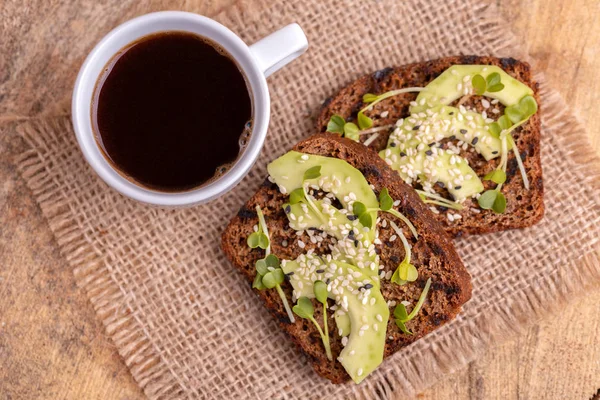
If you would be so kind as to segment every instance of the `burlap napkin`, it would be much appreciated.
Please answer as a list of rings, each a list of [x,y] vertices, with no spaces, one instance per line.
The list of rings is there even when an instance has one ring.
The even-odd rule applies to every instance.
[[[552,310],[567,298],[600,280],[598,240],[600,213],[598,160],[586,144],[585,133],[558,96],[542,82],[543,158],[547,212],[544,220],[533,228],[458,240],[457,248],[473,278],[473,297],[456,320],[390,358],[362,384],[333,385],[317,376],[268,314],[239,274],[228,264],[219,248],[219,236],[228,220],[264,179],[266,163],[312,132],[311,114],[325,97],[356,76],[388,66],[456,54],[487,54],[526,58],[506,28],[507,23],[496,19],[496,8],[472,1],[394,0],[371,1],[259,0],[230,8],[216,18],[250,43],[288,23],[299,22],[310,39],[309,53],[269,79],[272,98],[272,120],[265,148],[255,167],[236,189],[212,203],[188,209],[162,210],[127,200],[108,188],[86,164],[76,144],[69,118],[24,123],[19,130],[31,148],[21,156],[19,168],[38,201],[80,285],[84,288],[133,375],[150,399],[196,398],[385,398],[412,396],[453,370],[459,369],[496,341],[511,337],[530,322]]]

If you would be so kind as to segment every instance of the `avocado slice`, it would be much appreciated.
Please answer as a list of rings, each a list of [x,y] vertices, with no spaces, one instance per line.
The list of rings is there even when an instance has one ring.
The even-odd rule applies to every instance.
[[[280,188],[285,188],[286,194],[296,189],[302,187],[304,172],[314,166],[321,166],[320,177],[309,181],[313,184],[318,184],[324,191],[333,193],[340,202],[346,207],[350,200],[359,200],[369,208],[378,208],[378,200],[362,173],[345,161],[337,158],[306,154],[294,151],[290,151],[269,164],[267,168],[269,174]]]
[[[469,88],[471,84],[471,79],[474,75],[479,74],[484,78],[495,72],[500,74],[502,84],[504,84],[504,89],[497,92],[485,92],[484,96],[497,99],[506,106],[517,104],[521,98],[527,95],[532,95],[533,91],[526,85],[519,81],[513,78],[500,68],[496,66],[484,65],[453,65],[446,70],[426,86],[425,90],[419,93],[416,100],[417,105],[410,107],[410,113],[414,114],[422,112],[437,105],[447,105],[451,103],[469,92],[465,92],[465,85]]]
[[[334,278],[329,282],[333,289],[329,291],[328,297],[335,300],[350,322],[350,329],[347,344],[341,352],[338,359],[355,383],[359,383],[382,363],[383,357],[389,310],[386,302],[381,293],[379,280],[377,276],[368,276],[359,268],[353,265],[332,259],[328,265],[321,257],[310,255],[301,255],[297,260],[282,262],[282,269],[290,278],[290,282],[295,289],[295,297],[305,296],[309,298],[314,298],[312,269],[328,271],[334,271]],[[317,280],[325,280],[326,271],[317,275]],[[344,324],[348,321],[341,317]],[[348,326],[342,326],[343,331]],[[351,282],[344,285],[344,281]]]
[[[398,147],[402,150],[410,148],[417,148],[420,143],[427,144],[438,142],[445,138],[455,138],[464,142],[472,147],[488,161],[501,155],[501,140],[490,131],[490,124],[478,113],[461,108],[438,105],[419,115],[413,115],[402,120],[401,124],[395,128],[388,141],[388,147]],[[511,145],[508,150],[512,149]]]
[[[360,171],[345,161],[340,159],[315,155],[310,155],[294,151],[290,151],[269,164],[267,168],[270,176],[284,193],[290,193],[297,188],[301,188],[304,182],[304,172],[312,167],[320,166],[320,177],[306,181],[312,186],[334,194],[346,211],[345,215],[333,207],[327,209],[334,215],[326,215],[328,222],[324,221],[310,206],[308,210],[298,204],[292,205],[288,218],[291,223],[301,215],[306,226],[301,229],[314,228],[324,230],[340,239],[339,234],[331,228],[343,225],[349,229],[354,226],[360,225],[355,219],[354,223],[348,219],[346,215],[352,215],[352,203],[359,200],[369,209],[377,209],[379,205],[377,197]],[[370,241],[374,240],[377,211],[370,212],[373,223],[368,232],[362,232]],[[319,211],[323,211],[323,200],[314,201]],[[300,223],[294,223],[294,229],[299,228]],[[303,214],[295,214],[301,210]]]
[[[349,335],[351,330],[351,322],[349,317],[347,313],[342,310],[338,310],[334,313],[334,317],[338,330],[339,336],[344,337]]]
[[[409,184],[418,179],[422,182],[429,182],[433,185],[437,182],[441,182],[456,201],[461,201],[483,191],[484,187],[480,179],[468,164],[465,159],[447,150],[434,147],[425,146],[421,152],[413,149],[402,150],[397,147],[391,147],[381,151],[380,155],[393,169],[397,171],[402,179]]]
[[[382,362],[384,350],[389,310],[380,290],[379,272],[379,259],[374,248],[377,214],[379,207],[378,199],[362,173],[342,159],[311,155],[291,151],[272,162],[267,168],[270,176],[283,193],[290,193],[298,188],[306,187],[307,181],[310,188],[332,193],[342,206],[343,210],[335,209],[326,199],[322,199],[284,205],[291,227],[297,230],[318,228],[337,238],[330,255],[319,256],[312,253],[302,254],[295,260],[282,260],[281,267],[293,288],[294,298],[306,297],[314,298],[314,282],[318,280],[328,283],[328,297],[334,300],[339,308],[334,315],[336,323],[344,336],[348,336],[347,342],[338,359],[355,382],[359,383]],[[370,229],[363,226],[352,212],[352,206],[355,201],[361,201],[370,211],[373,223]],[[304,181],[304,171],[316,166],[321,166],[319,177]]]

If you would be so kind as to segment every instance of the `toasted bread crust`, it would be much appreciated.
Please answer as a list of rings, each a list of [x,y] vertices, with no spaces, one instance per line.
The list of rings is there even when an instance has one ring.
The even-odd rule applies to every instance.
[[[530,184],[530,189],[526,191],[513,153],[509,151],[507,173],[507,181],[502,188],[507,200],[507,207],[505,213],[497,214],[490,210],[480,210],[475,201],[467,200],[465,209],[460,212],[449,210],[452,214],[461,214],[461,219],[450,222],[448,218],[448,210],[441,211],[436,217],[443,225],[445,230],[453,236],[459,236],[467,234],[478,234],[527,227],[540,221],[544,213],[542,172],[540,150],[541,121],[539,110],[527,123],[513,132],[513,136],[520,151]],[[530,87],[539,106],[540,102],[537,82],[534,81],[529,64],[510,58],[498,58],[486,56],[454,56],[392,68],[386,68],[360,78],[343,88],[335,95],[324,102],[317,118],[317,132],[324,132],[331,116],[337,113],[349,121],[355,121],[357,113],[363,106],[362,97],[365,93],[377,94],[404,87],[425,86],[450,66],[457,64],[477,64],[498,66],[512,76]],[[374,126],[393,124],[399,119],[408,115],[409,102],[416,98],[416,94],[406,94],[387,99],[376,105],[370,115],[377,115],[386,110],[389,114],[384,118],[374,118]],[[497,166],[498,160],[487,162],[480,156],[468,150],[461,155],[467,158],[477,175],[481,177]],[[379,151],[386,147],[389,133],[382,131],[375,141],[369,145],[372,150]],[[480,96],[473,96],[465,105],[476,106],[479,112],[484,111],[479,102]],[[490,182],[484,182],[486,189],[494,187]],[[472,208],[479,209],[479,213],[473,211]],[[487,110],[491,117],[495,116]]]
[[[432,285],[427,301],[418,316],[406,325],[415,335],[404,335],[396,326],[392,316],[388,323],[384,357],[388,356],[454,318],[471,295],[470,277],[454,248],[451,239],[411,188],[373,152],[361,144],[328,133],[315,135],[297,144],[293,150],[305,153],[339,158],[345,160],[363,173],[368,182],[374,186],[377,193],[384,187],[388,188],[391,196],[402,203],[396,208],[409,218],[419,232],[419,240],[412,239],[407,228],[405,234],[412,246],[412,262],[420,273],[416,282],[401,287],[384,279],[380,285],[384,299],[399,302],[405,300],[415,304],[428,278],[432,277]],[[287,197],[281,194],[275,185],[266,180],[256,193],[239,211],[222,234],[222,248],[229,259],[251,285],[256,273],[253,265],[257,259],[264,257],[264,252],[259,249],[250,249],[245,241],[258,221],[255,208],[258,204],[264,213],[270,234],[272,252],[283,259],[293,259],[312,248],[317,253],[326,253],[328,238],[319,244],[312,243],[306,233],[298,237],[293,229],[289,227],[282,205]],[[298,318],[294,324],[290,323],[280,300],[275,290],[255,290],[284,331],[289,335],[312,364],[317,373],[335,383],[345,382],[349,377],[339,362],[335,361],[342,348],[334,320],[329,312],[330,338],[334,361],[328,361],[319,335],[312,323]],[[400,241],[390,242],[389,238],[395,233],[388,228],[379,227],[382,245],[378,246],[384,271],[394,271],[405,255]],[[322,321],[322,307],[314,302],[316,321]],[[291,286],[285,282],[282,287],[291,303]],[[380,218],[390,221],[396,219],[386,213],[380,213]],[[297,245],[298,238],[307,244],[303,250]],[[389,313],[393,316],[393,306]]]

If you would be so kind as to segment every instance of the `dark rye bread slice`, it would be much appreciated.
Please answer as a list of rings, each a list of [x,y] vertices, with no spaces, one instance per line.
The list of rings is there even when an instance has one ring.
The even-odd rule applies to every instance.
[[[419,232],[419,240],[414,240],[407,229],[400,221],[396,221],[412,245],[412,261],[419,271],[419,279],[415,282],[401,287],[384,279],[381,286],[384,299],[397,302],[408,300],[414,306],[428,278],[432,277],[432,285],[426,303],[415,319],[407,323],[407,327],[415,334],[411,336],[401,333],[391,317],[388,324],[385,358],[418,339],[455,317],[461,307],[471,296],[471,286],[470,277],[454,248],[451,239],[411,188],[373,152],[367,150],[363,145],[332,134],[317,134],[297,144],[293,149],[304,153],[339,158],[345,160],[363,173],[368,182],[374,186],[377,193],[384,187],[388,188],[391,196],[402,203],[396,208],[409,218]],[[312,243],[308,235],[297,236],[295,231],[289,227],[282,205],[288,199],[267,179],[253,197],[243,206],[229,224],[222,235],[222,248],[233,265],[241,271],[250,286],[256,274],[254,264],[257,259],[264,257],[264,250],[250,249],[245,242],[258,222],[255,207],[259,204],[264,214],[271,238],[272,252],[282,259],[294,259],[310,249],[315,249],[315,254],[327,254],[327,245],[331,243],[327,238],[320,244]],[[335,361],[342,348],[331,312],[328,324],[331,328],[330,337],[334,361],[328,362],[319,334],[311,322],[298,318],[294,324],[290,323],[279,298],[275,290],[254,290],[280,324],[307,357],[318,374],[338,384],[350,378],[340,363]],[[390,229],[389,220],[396,220],[387,213],[380,213],[381,218],[388,220],[387,228],[379,227],[382,245],[377,246],[385,271],[394,271],[405,256],[401,240],[389,241],[394,232]],[[314,302],[316,321],[322,321],[321,306]],[[283,289],[291,303],[291,286],[284,282]],[[298,245],[298,238],[307,244],[303,250]],[[393,306],[389,313],[393,316]]]
[[[507,199],[506,213],[497,214],[490,210],[480,210],[475,200],[468,199],[462,211],[437,209],[441,212],[436,217],[451,235],[477,234],[531,226],[540,220],[544,213],[542,171],[540,153],[540,114],[539,110],[525,125],[512,132],[522,158],[530,184],[530,189],[526,191],[513,151],[509,152],[507,168],[507,180],[502,189]],[[339,114],[347,120],[356,122],[357,112],[364,107],[362,96],[366,93],[378,94],[405,87],[425,86],[449,67],[456,64],[471,64],[494,65],[500,67],[510,75],[532,88],[536,102],[540,105],[538,83],[534,81],[529,64],[510,58],[498,58],[486,56],[454,56],[392,68],[386,68],[371,74],[363,76],[342,89],[335,95],[325,101],[317,118],[317,132],[325,132],[330,117],[335,114]],[[377,104],[367,115],[374,117],[374,126],[393,124],[399,119],[408,116],[409,103],[416,98],[417,92],[392,97]],[[466,158],[480,178],[497,166],[499,158],[488,162],[474,151],[463,151],[460,155]],[[380,131],[378,136],[369,146],[372,150],[379,151],[386,147],[389,135],[388,131]],[[481,96],[473,96],[463,105],[476,108],[479,113],[484,110],[481,104]],[[499,113],[495,114],[487,110],[490,118],[496,119],[504,113],[504,107],[499,103]],[[448,219],[448,211],[454,214],[460,214],[461,218],[452,222]],[[448,193],[436,185],[436,191],[449,199]],[[486,190],[496,186],[490,182],[483,182]],[[385,111],[389,113],[384,119],[380,113]],[[362,142],[367,139],[366,135],[361,138]]]

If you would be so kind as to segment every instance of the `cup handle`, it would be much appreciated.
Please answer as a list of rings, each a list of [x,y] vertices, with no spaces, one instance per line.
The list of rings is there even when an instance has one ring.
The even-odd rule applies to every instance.
[[[269,76],[305,52],[308,47],[308,41],[302,29],[297,23],[293,23],[263,38],[249,47],[265,77]]]

